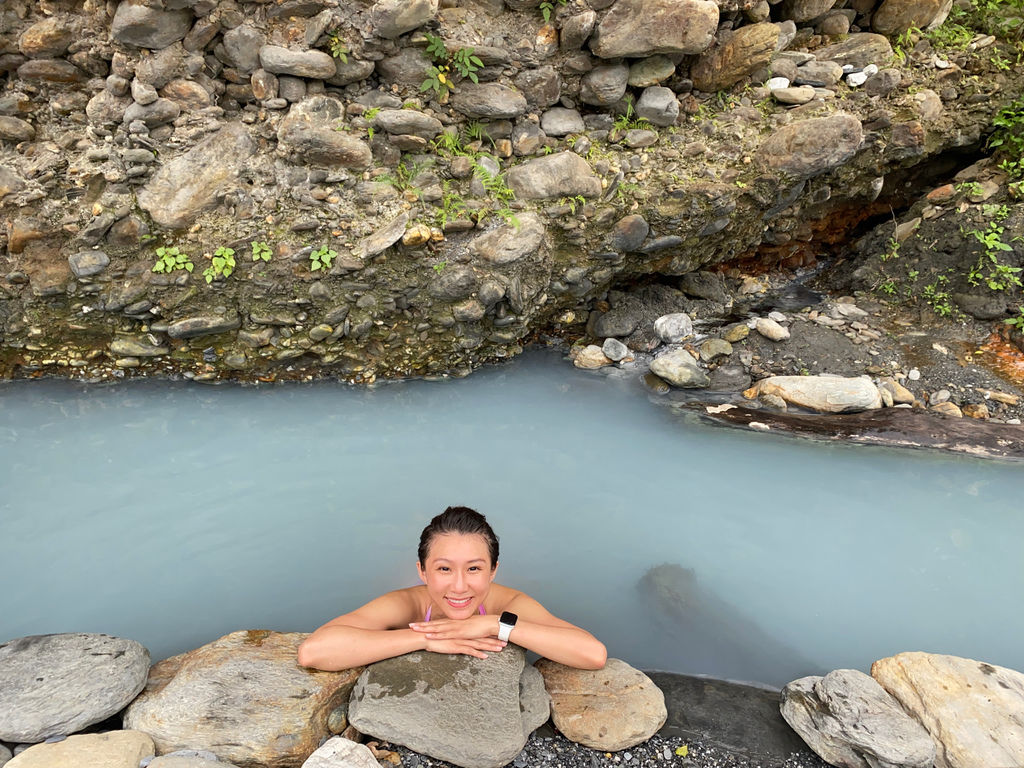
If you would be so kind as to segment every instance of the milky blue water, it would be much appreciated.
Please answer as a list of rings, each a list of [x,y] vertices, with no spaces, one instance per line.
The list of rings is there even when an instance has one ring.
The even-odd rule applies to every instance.
[[[538,352],[458,381],[399,383],[368,390],[327,383],[249,388],[144,382],[102,387],[43,381],[0,385],[0,642],[20,635],[70,631],[102,632],[136,638],[159,659],[243,628],[307,631],[385,591],[415,582],[415,547],[421,527],[448,504],[472,505],[487,514],[501,537],[500,582],[526,590],[558,615],[593,631],[614,655],[640,667],[775,684],[840,667],[867,669],[874,659],[908,650],[950,653],[1024,670],[1024,546],[1024,514],[1019,503],[1022,466],[928,453],[813,443],[695,424],[651,404],[642,386],[575,370],[554,353]]]

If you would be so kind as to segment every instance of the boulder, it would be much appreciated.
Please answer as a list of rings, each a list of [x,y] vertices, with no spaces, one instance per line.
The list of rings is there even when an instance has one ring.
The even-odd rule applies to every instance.
[[[217,132],[204,139],[189,151],[165,164],[138,193],[138,205],[149,212],[155,222],[161,226],[172,229],[182,229],[192,225],[200,214],[217,206],[226,194],[235,188],[246,161],[255,151],[256,147],[245,126],[240,123],[228,123]]]
[[[820,48],[814,52],[818,61],[834,61],[842,65],[850,65],[856,68],[862,68],[871,64],[884,65],[892,60],[893,52],[889,39],[882,35],[871,33],[857,33],[851,35],[844,41]]]
[[[675,64],[668,56],[656,55],[631,63],[629,73],[628,83],[630,86],[644,88],[657,85],[671,77],[675,72]]]
[[[741,27],[731,34],[720,34],[718,41],[711,49],[700,56],[691,69],[691,75],[695,88],[707,92],[714,92],[728,88],[737,83],[755,70],[766,65],[775,52],[779,37],[779,29],[774,24],[765,22]]]
[[[418,111],[410,109],[382,109],[373,119],[373,124],[382,128],[390,134],[418,136],[428,140],[432,139],[440,133],[443,127],[440,121],[435,118]]]
[[[469,252],[486,263],[498,265],[512,264],[530,256],[537,256],[541,251],[544,244],[545,227],[541,218],[536,213],[528,213],[519,216],[518,226],[512,223],[501,225],[474,239],[468,247]]]
[[[19,66],[17,70],[18,77],[23,80],[31,81],[35,80],[58,83],[79,83],[86,79],[85,73],[73,64],[61,59],[32,59]]]
[[[360,258],[365,259],[379,254],[402,239],[410,218],[408,212],[403,212],[372,234],[361,240],[357,247]]]
[[[673,386],[680,388],[705,388],[709,386],[710,379],[694,357],[686,349],[675,349],[662,354],[651,362],[650,371]]]
[[[330,96],[315,95],[293,105],[286,118],[282,120],[278,132],[279,145],[311,165],[335,166],[344,168],[363,169],[369,167],[373,160],[370,147],[360,139],[333,128],[344,116],[344,106],[338,99]]]
[[[223,36],[223,54],[228,64],[244,74],[249,74],[259,69],[261,51],[266,43],[266,36],[261,32],[248,24],[242,24],[225,32]]]
[[[209,335],[215,335],[240,328],[240,320],[238,316],[202,315],[189,317],[173,322],[168,326],[167,333],[173,339],[186,339]]]
[[[380,768],[380,765],[369,748],[362,744],[337,736],[331,738],[310,755],[308,759],[302,764],[302,768]],[[151,768],[159,768],[151,763]]]
[[[926,728],[938,745],[935,768],[969,768],[1024,765],[1024,725],[1021,714],[1024,710],[1024,673],[961,657],[919,652],[907,652],[876,661],[871,667],[871,675],[916,719]]]
[[[942,0],[884,0],[878,8],[871,14],[871,26],[874,31],[880,34],[890,36],[900,35],[912,28],[925,29],[930,25],[939,13],[943,6]]]
[[[535,199],[545,199],[579,195],[589,198],[599,197],[602,192],[601,180],[593,171],[586,160],[573,152],[564,151],[527,161],[510,169],[507,175],[508,183],[515,193],[517,198],[528,200]]]
[[[388,39],[394,39],[405,33],[418,28],[433,18],[438,13],[438,0],[379,0],[373,7],[371,13],[371,21],[375,35]]]
[[[587,10],[581,13],[562,18],[559,40],[559,46],[562,51],[574,51],[582,47],[590,36],[596,23],[597,15],[593,10]]]
[[[800,24],[813,20],[824,14],[835,5],[836,0],[784,0],[782,11],[784,18]]]
[[[0,116],[0,140],[14,142],[31,141],[35,136],[36,132],[34,127],[28,122],[19,118],[8,116]]]
[[[452,107],[468,117],[491,120],[514,119],[527,111],[527,102],[523,94],[509,87],[495,83],[482,83],[462,82],[451,98]]]
[[[896,700],[871,677],[859,671],[846,669],[831,672],[824,676],[805,677],[790,683],[783,688],[780,709],[783,718],[820,757],[830,764],[842,768],[931,768],[936,755],[935,744],[926,730],[906,713]]]
[[[777,395],[788,403],[819,412],[828,413],[848,413],[881,408],[882,402],[878,388],[867,378],[847,378],[828,376],[774,376],[759,381],[742,394],[749,399],[764,395]]]
[[[546,66],[520,72],[515,79],[515,85],[524,96],[530,106],[541,109],[552,106],[558,103],[561,95],[561,79],[557,70],[550,66]]]
[[[259,49],[259,63],[264,70],[273,74],[281,74],[314,79],[327,79],[336,75],[336,68],[333,57],[323,51],[317,50],[297,51],[274,45],[265,45]]]
[[[125,727],[140,730],[152,736],[159,754],[187,748],[204,749],[242,767],[291,768],[302,763],[330,733],[328,722],[331,712],[345,702],[362,668],[329,673],[299,667],[295,654],[306,634],[249,630],[234,632],[192,651],[165,660],[152,667],[145,690],[128,708],[124,717]]]
[[[561,107],[554,107],[545,111],[541,116],[540,125],[546,135],[560,137],[575,133],[582,133],[586,130],[583,119],[578,110]]]
[[[69,266],[76,278],[90,277],[99,274],[109,265],[110,261],[109,256],[101,250],[90,250],[73,254],[68,257]]]
[[[32,24],[18,37],[18,48],[23,55],[29,58],[54,58],[63,56],[74,39],[74,30],[69,18],[65,16],[50,16]]]
[[[715,38],[719,20],[719,5],[711,0],[618,0],[599,23],[590,41],[591,51],[600,58],[641,57],[656,54],[698,54],[707,49]]]
[[[583,103],[599,106],[609,106],[621,100],[625,94],[628,82],[629,70],[625,64],[616,64],[596,67],[581,78],[580,99]]]
[[[36,743],[53,736],[69,735],[120,712],[143,688],[150,660],[149,652],[136,641],[99,634],[67,633],[18,638],[0,645],[0,740],[9,742]]]
[[[154,741],[146,734],[136,731],[125,730],[102,733],[73,735],[60,742],[37,744],[23,751],[6,764],[6,768],[137,768],[144,758],[154,754]]]
[[[544,679],[544,685],[551,697],[552,720],[565,738],[597,750],[616,751],[628,748],[647,740],[659,730],[668,718],[664,695],[648,676],[619,659],[610,658],[602,670],[579,670],[542,658],[536,664]]]
[[[611,364],[612,360],[604,354],[603,347],[591,344],[581,349],[573,360],[574,367],[585,369],[597,369]]]
[[[110,25],[110,35],[113,40],[124,45],[155,50],[163,49],[175,42],[183,39],[191,27],[193,18],[191,11],[187,9],[171,10],[162,10],[152,7],[144,0],[123,0],[119,4]]]
[[[781,127],[761,145],[761,161],[770,168],[781,171],[800,180],[816,176],[843,165],[857,153],[863,139],[863,130],[860,120],[852,115],[838,113],[831,116],[800,121]]]
[[[525,651],[511,643],[499,653],[491,653],[485,660],[467,656],[417,652],[378,662],[367,668],[353,690],[349,707],[349,722],[359,731],[467,768],[498,768],[510,762],[522,749],[530,733],[548,718],[548,701],[536,669],[525,665]]]
[[[645,119],[655,125],[665,127],[674,125],[678,117],[680,109],[678,100],[674,92],[669,88],[658,86],[652,86],[644,89],[637,103],[636,112],[638,117]]]
[[[655,320],[654,329],[658,338],[667,343],[677,343],[693,334],[692,320],[688,314],[681,312],[660,316]]]

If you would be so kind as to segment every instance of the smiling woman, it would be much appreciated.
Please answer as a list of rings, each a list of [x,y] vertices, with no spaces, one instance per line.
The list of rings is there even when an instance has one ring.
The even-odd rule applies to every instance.
[[[517,590],[495,583],[499,550],[498,540],[484,516],[467,507],[448,507],[423,530],[419,544],[417,570],[423,585],[390,592],[351,612],[335,618],[314,631],[298,649],[299,664],[323,670],[345,669],[420,650],[485,658],[489,652],[500,652],[509,641],[554,661],[577,668],[602,669],[608,656],[604,645],[590,633],[550,614],[539,602]]]

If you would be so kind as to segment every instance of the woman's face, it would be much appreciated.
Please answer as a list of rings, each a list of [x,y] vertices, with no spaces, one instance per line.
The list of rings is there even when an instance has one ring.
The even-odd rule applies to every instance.
[[[426,586],[432,604],[440,607],[448,619],[464,619],[476,614],[485,599],[496,572],[497,563],[491,564],[488,547],[484,538],[477,534],[438,534],[431,539],[425,563],[417,563],[418,574]]]

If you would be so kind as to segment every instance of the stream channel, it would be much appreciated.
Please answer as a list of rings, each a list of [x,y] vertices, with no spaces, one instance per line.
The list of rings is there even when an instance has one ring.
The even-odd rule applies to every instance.
[[[836,668],[868,669],[874,659],[911,649],[953,654],[1024,670],[1024,613],[1013,603],[1024,591],[1024,519],[1019,506],[1020,465],[925,452],[819,443],[712,427],[651,404],[641,382],[577,371],[552,351],[536,351],[458,381],[414,381],[361,389],[327,382],[242,388],[148,381],[101,387],[57,381],[13,382],[0,385],[0,642],[22,635],[72,631],[101,632],[138,639],[158,660],[246,627],[305,632],[387,590],[414,583],[417,534],[430,517],[451,504],[466,504],[486,513],[502,540],[498,581],[531,593],[555,613],[596,633],[613,655],[639,667],[776,685]]]

